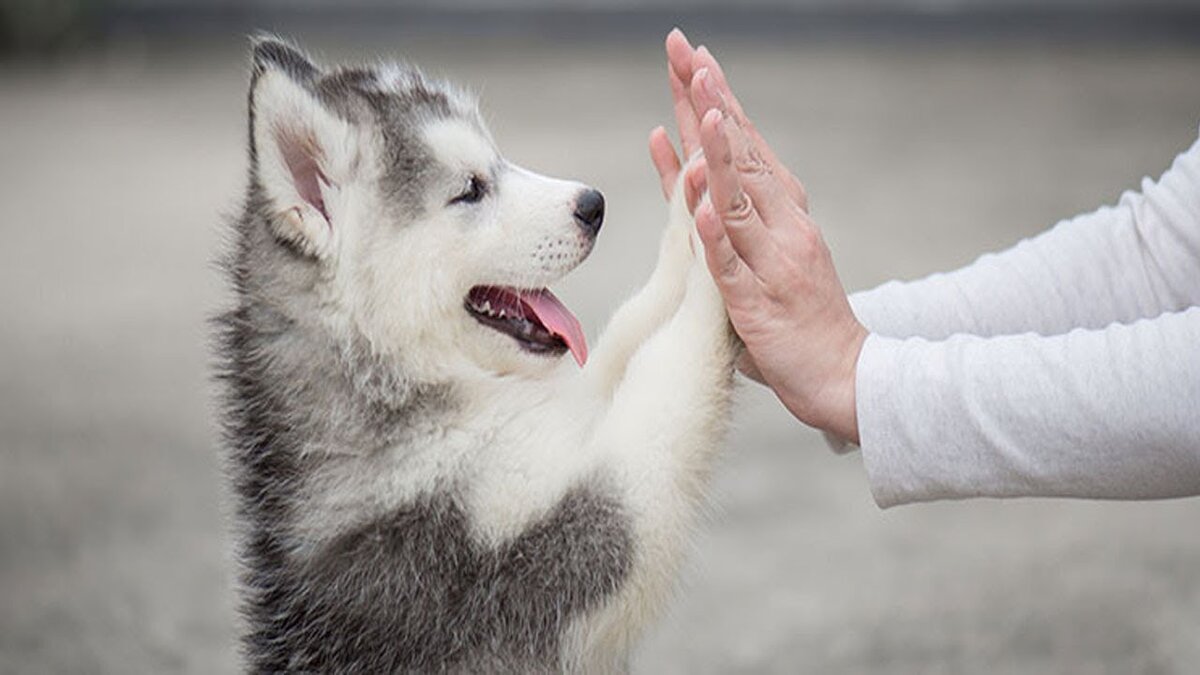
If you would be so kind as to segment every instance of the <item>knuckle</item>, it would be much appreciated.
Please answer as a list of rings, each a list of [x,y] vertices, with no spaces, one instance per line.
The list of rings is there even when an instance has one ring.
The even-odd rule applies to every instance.
[[[739,190],[731,199],[729,203],[724,210],[722,215],[725,222],[730,225],[741,226],[749,224],[751,221],[755,212],[754,206],[749,197],[745,192]]]
[[[732,281],[738,274],[738,265],[743,264],[739,260],[737,254],[732,251],[724,251],[715,259],[713,267],[716,279],[726,283]]]
[[[747,176],[754,178],[765,178],[771,176],[773,172],[771,167],[765,160],[755,147],[750,146],[743,156],[739,157],[735,165],[738,172]]]
[[[820,249],[822,242],[820,233],[816,228],[807,224],[803,224],[799,229],[798,234],[802,248],[805,254],[811,255]]]
[[[727,280],[734,278],[737,274],[740,262],[735,252],[729,251],[722,256],[718,262],[718,266],[717,272],[720,277]]]
[[[800,181],[793,178],[793,188],[794,198],[797,204],[805,211],[809,211],[810,205],[809,196],[806,189]]]

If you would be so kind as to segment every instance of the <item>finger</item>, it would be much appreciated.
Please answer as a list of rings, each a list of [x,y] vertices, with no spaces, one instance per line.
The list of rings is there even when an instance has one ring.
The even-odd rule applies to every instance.
[[[764,159],[779,178],[781,184],[791,198],[803,209],[808,210],[808,195],[803,185],[781,161],[758,131],[756,127],[746,114],[740,102],[733,92],[721,65],[704,45],[694,51],[692,67],[692,72],[696,73],[701,69],[707,69],[711,75],[716,96],[706,97],[702,103],[696,103],[696,108],[701,116],[708,108],[725,106],[726,110],[746,133]]]
[[[749,136],[772,169],[780,178],[782,184],[794,201],[804,209],[808,210],[808,196],[803,184],[795,177],[774,152],[746,114],[739,100],[733,92],[722,67],[705,45],[694,51],[693,62],[693,72],[701,68],[707,68],[714,77],[715,89],[726,104],[729,112]]]
[[[688,166],[684,181],[686,202],[689,212],[694,214],[701,197],[707,189],[707,164],[702,156]]]
[[[665,42],[665,49],[668,61],[668,79],[672,95],[673,107],[681,142],[681,150],[685,161],[692,156],[699,144],[699,116],[692,106],[688,84],[691,80],[691,64],[694,57],[694,50],[680,29],[675,28],[668,35]]]
[[[670,199],[681,168],[681,165],[665,129],[661,125],[652,131],[649,138],[649,150],[652,162],[659,175],[664,196]]]
[[[727,234],[726,229],[710,201],[705,200],[697,207],[695,220],[697,230],[704,247],[705,262],[727,306],[736,309],[752,308],[758,305],[763,293],[761,284],[755,275],[738,254]]]
[[[714,77],[706,67],[696,71],[691,89],[695,100],[700,103],[715,102],[723,114],[723,126],[733,154],[733,163],[739,177],[740,184],[755,205],[767,228],[791,223],[805,215],[788,193],[785,183],[780,181],[756,145],[728,113],[728,104],[715,88]]]
[[[680,82],[690,82],[692,75],[692,66],[695,51],[680,28],[676,27],[667,36],[665,46],[670,68]]]
[[[739,101],[732,91],[722,67],[707,47],[702,45],[693,52],[692,69],[693,74],[702,69],[708,69],[714,76],[718,89],[724,97],[729,107],[728,112],[734,116],[740,124],[748,124],[749,120],[744,111]]]
[[[732,116],[727,100],[715,86],[715,82],[708,67],[699,67],[693,74],[688,90],[692,98],[693,109],[700,112],[701,117],[710,110],[718,110],[727,116]]]
[[[673,102],[673,110],[679,133],[684,161],[690,158],[699,146],[699,118],[694,108],[688,86],[680,80],[673,69],[668,68],[668,76]]]
[[[709,198],[724,226],[732,245],[739,255],[757,275],[763,276],[763,271],[770,266],[769,260],[773,252],[773,241],[752,200],[742,189],[720,111],[710,110],[703,118],[701,126],[701,138],[707,164]]]

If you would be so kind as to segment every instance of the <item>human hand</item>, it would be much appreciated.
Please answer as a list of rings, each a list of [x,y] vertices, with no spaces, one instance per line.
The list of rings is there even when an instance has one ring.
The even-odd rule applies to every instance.
[[[803,185],[780,160],[745,113],[739,101],[730,88],[722,68],[706,47],[693,48],[681,30],[675,27],[667,36],[665,45],[668,62],[668,78],[680,140],[682,159],[690,158],[701,149],[700,132],[700,120],[707,108],[698,107],[693,95],[693,77],[700,69],[707,69],[712,76],[715,89],[727,105],[728,111],[734,118],[782,184],[787,194],[804,210],[808,211],[808,197]],[[681,160],[674,148],[664,127],[659,126],[650,133],[649,146],[651,158],[660,176],[664,196],[669,199],[681,169]],[[703,191],[705,174],[703,162],[695,163],[685,182],[689,211],[693,212]]]
[[[741,127],[783,185],[787,193],[803,210],[808,211],[808,197],[803,184],[791,174],[746,115],[740,103],[731,90],[720,65],[706,47],[693,48],[681,30],[675,27],[667,36],[665,46],[668,62],[668,77],[680,139],[682,159],[688,159],[701,152],[700,119],[706,108],[698,108],[692,93],[692,81],[696,72],[706,68],[713,76],[716,89]],[[681,168],[681,158],[677,155],[665,129],[661,125],[651,132],[649,144],[651,158],[660,176],[664,196],[669,200]],[[704,158],[700,157],[689,165],[689,172],[684,182],[685,198],[689,211],[693,213],[704,190],[707,175]],[[737,368],[744,376],[766,385],[750,354],[744,352],[738,359]]]
[[[787,408],[801,421],[857,443],[858,437],[854,390],[857,358],[868,333],[852,312],[821,233],[807,213],[807,197],[802,187],[749,123],[707,49],[693,51],[693,71],[686,87],[680,87],[673,57],[671,78],[684,153],[702,150],[707,162],[684,181],[690,203],[694,205],[697,230],[704,244],[707,263],[725,301],[729,315],[751,358],[746,367],[772,388]],[[664,131],[651,136],[651,152],[660,176],[673,182],[679,170],[668,142],[669,159],[663,151]],[[685,55],[679,45],[682,34],[668,36],[668,54]],[[689,96],[690,106],[680,105],[681,94]],[[706,185],[709,196],[700,200]]]

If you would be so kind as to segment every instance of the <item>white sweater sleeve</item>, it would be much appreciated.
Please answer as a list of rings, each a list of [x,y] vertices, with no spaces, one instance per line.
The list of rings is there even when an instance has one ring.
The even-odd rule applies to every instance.
[[[1200,307],[1128,325],[1114,324],[1103,330],[1078,330],[1052,338],[1029,334],[988,338],[960,335],[938,342],[870,336],[860,356],[857,377],[857,405],[861,445],[872,492],[880,507],[941,498],[1047,496],[1131,499],[1162,498],[1200,494]]]
[[[918,336],[936,340],[958,333],[986,336],[1022,333],[1059,334],[1075,328],[1102,328],[1113,322],[1127,323],[1200,304],[1200,140],[1180,156],[1157,182],[1144,179],[1141,192],[1126,192],[1117,204],[1066,221],[1001,253],[984,255],[967,267],[908,283],[892,282],[851,296],[850,301],[857,316],[871,332],[891,337]]]
[[[858,361],[857,400],[860,438],[872,491],[881,506],[943,498],[1034,495],[1110,498],[1148,498],[1200,494],[1200,307],[1200,231],[1200,145],[1198,141],[1156,182],[1144,181],[1141,193],[1125,193],[1117,205],[1063,223],[1000,254],[984,256],[966,268],[907,284],[891,283],[851,297],[855,312],[872,333]]]

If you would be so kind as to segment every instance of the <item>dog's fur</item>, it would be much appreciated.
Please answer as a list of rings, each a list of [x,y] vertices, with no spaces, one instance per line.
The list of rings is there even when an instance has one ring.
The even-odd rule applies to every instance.
[[[463,299],[474,284],[539,288],[558,280],[586,257],[595,239],[571,215],[583,185],[541,177],[502,160],[469,97],[406,66],[323,69],[282,40],[260,37],[253,46],[250,108],[250,186],[225,264],[236,304],[217,319],[219,370],[224,386],[223,418],[240,530],[245,656],[253,672],[620,671],[644,625],[664,608],[706,493],[707,480],[728,415],[735,341],[680,197],[672,203],[656,269],[645,287],[617,312],[583,370],[559,354],[532,353],[468,315]],[[453,201],[472,172],[487,178],[488,189],[478,204]]]

